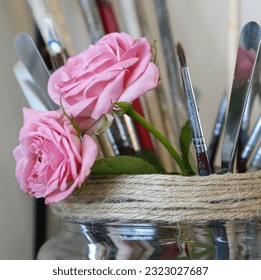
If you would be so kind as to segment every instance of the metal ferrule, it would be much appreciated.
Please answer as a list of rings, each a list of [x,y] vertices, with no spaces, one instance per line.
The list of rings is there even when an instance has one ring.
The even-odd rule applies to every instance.
[[[195,149],[196,153],[202,153],[206,152],[207,148],[206,150],[206,146],[205,141],[203,137],[199,138],[193,138],[193,142]]]

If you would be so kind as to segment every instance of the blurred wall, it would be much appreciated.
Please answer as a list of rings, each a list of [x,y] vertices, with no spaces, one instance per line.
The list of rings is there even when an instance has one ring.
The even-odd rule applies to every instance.
[[[0,0],[0,81],[1,85],[0,96],[0,128],[1,132],[0,143],[0,244],[0,259],[31,259],[33,255],[32,243],[33,237],[33,199],[21,192],[14,177],[15,165],[12,153],[13,148],[18,144],[18,134],[22,124],[22,107],[28,106],[18,85],[13,74],[12,69],[17,59],[13,47],[13,40],[16,33],[23,31],[33,35],[33,23],[30,11],[25,0]],[[221,99],[222,94],[229,89],[231,76],[228,70],[229,46],[228,31],[230,27],[229,17],[230,11],[228,6],[231,1],[223,0],[199,0],[195,1],[187,0],[167,0],[170,13],[174,39],[181,41],[186,51],[194,86],[199,90],[199,108],[206,139],[208,141],[217,110],[217,105]],[[243,0],[236,1],[239,6],[239,21],[233,36],[238,37],[240,27],[248,21],[253,20],[260,22],[261,0]],[[63,10],[68,5],[77,5],[76,1],[65,0],[63,4]],[[113,3],[116,7],[120,0],[113,0]],[[71,21],[74,25],[78,21],[72,17]],[[154,16],[150,18],[153,24]],[[86,48],[82,45],[78,49]],[[146,0],[149,4],[152,0]],[[71,13],[66,16],[70,17]],[[71,8],[66,10],[71,11]]]
[[[25,1],[5,0],[0,0],[0,32],[1,36],[0,43],[0,82],[1,86],[0,93],[0,128],[1,132],[0,143],[0,259],[28,259],[32,258],[33,215],[33,200],[20,191],[14,177],[15,163],[11,152],[18,142],[18,133],[22,123],[22,106],[28,106],[19,87],[13,74],[12,68],[17,59],[13,46],[13,40],[16,33],[21,31],[25,31],[32,34],[33,28],[31,17],[26,5]]]

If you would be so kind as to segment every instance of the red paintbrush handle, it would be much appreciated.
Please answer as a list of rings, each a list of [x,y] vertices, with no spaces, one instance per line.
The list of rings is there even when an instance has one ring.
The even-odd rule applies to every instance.
[[[104,28],[106,34],[114,32],[118,32],[119,29],[118,26],[113,10],[111,3],[107,0],[96,0],[99,11]]]

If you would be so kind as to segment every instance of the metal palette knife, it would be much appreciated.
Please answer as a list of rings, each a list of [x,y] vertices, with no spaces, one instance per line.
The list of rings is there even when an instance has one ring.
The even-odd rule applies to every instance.
[[[24,65],[32,77],[35,83],[39,89],[39,97],[49,110],[55,110],[59,107],[52,101],[47,92],[47,86],[50,75],[49,71],[44,62],[38,49],[30,35],[26,33],[22,32],[17,34],[14,41],[14,47],[17,55]]]
[[[239,45],[237,53],[236,63],[231,94],[230,99],[224,135],[221,154],[221,166],[223,172],[233,172],[236,151],[240,128],[248,97],[250,93],[252,84],[255,77],[256,64],[258,59],[261,39],[261,33],[260,26],[255,22],[249,22],[242,28],[240,36]]]

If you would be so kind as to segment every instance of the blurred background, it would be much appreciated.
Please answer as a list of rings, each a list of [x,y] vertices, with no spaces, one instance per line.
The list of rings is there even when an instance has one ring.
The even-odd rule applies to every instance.
[[[162,6],[166,5],[169,25],[173,42],[181,42],[185,50],[192,80],[196,94],[202,126],[207,144],[210,140],[211,134],[220,102],[224,93],[229,94],[231,89],[234,66],[239,34],[242,26],[249,21],[261,22],[261,2],[257,0],[207,0],[198,0],[194,1],[186,0],[168,0],[164,1],[150,0],[112,0],[111,4],[117,19],[119,30],[132,34],[134,37],[145,36],[152,42],[157,39],[158,55],[157,60],[160,67],[164,100],[168,103],[168,97],[173,85],[169,83],[168,65],[172,62],[166,56],[162,40],[166,26],[159,24],[158,12]],[[35,259],[35,204],[34,199],[29,197],[21,191],[15,178],[15,163],[13,158],[12,151],[18,143],[18,136],[22,123],[22,108],[29,106],[13,73],[13,68],[18,59],[13,46],[14,36],[20,32],[26,32],[36,39],[36,27],[32,12],[26,0],[0,0],[0,81],[1,85],[0,100],[0,128],[1,132],[0,145],[0,259]],[[85,27],[85,21],[81,10],[80,1],[66,0],[50,0],[46,2],[55,2],[60,8],[73,43],[75,54],[87,48],[92,41]],[[49,213],[47,227],[47,237],[57,230],[57,223]],[[135,7],[134,13],[130,11],[127,7]],[[256,109],[260,114],[260,103]],[[152,99],[146,102],[156,102]]]

